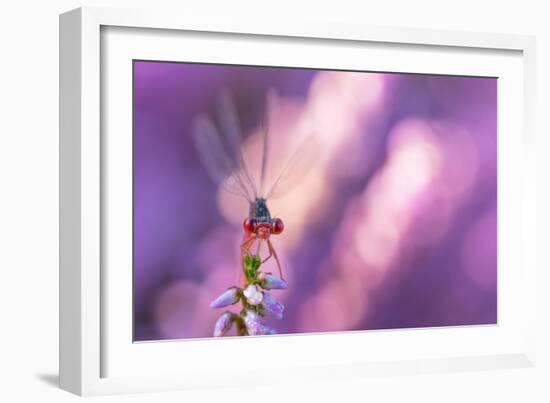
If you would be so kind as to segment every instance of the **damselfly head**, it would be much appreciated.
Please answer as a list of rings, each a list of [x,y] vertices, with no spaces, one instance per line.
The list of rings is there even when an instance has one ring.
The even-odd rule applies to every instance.
[[[278,235],[282,233],[284,229],[284,224],[281,218],[276,218],[262,221],[254,218],[246,218],[243,223],[243,228],[246,233],[253,233],[257,234],[259,238],[266,239],[272,234]]]
[[[270,223],[261,223],[257,225],[256,232],[257,236],[262,239],[267,239],[270,237],[272,230],[272,224]]]

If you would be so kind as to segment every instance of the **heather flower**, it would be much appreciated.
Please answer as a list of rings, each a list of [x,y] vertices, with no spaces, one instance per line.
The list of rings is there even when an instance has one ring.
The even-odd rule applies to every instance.
[[[272,297],[270,293],[264,292],[262,304],[263,307],[266,312],[274,316],[278,319],[282,319],[283,317],[284,306],[279,301]]]
[[[281,279],[280,278],[270,274],[264,273],[260,273],[258,276],[260,286],[265,289],[271,290],[272,289],[285,289],[287,288],[287,284],[285,280]]]
[[[219,308],[228,306],[234,304],[239,300],[241,289],[237,287],[231,287],[223,293],[220,296],[210,303],[210,308]]]
[[[257,322],[261,322],[261,316],[257,313],[251,310],[246,310],[244,317],[245,322],[248,321]]]
[[[238,316],[228,311],[226,311],[219,317],[214,327],[214,334],[213,332],[214,337],[218,337],[222,336],[228,332],[231,328],[233,323],[234,317]]]
[[[247,331],[249,335],[269,335],[276,334],[275,330],[270,328],[262,323],[261,324],[261,319],[260,315],[259,315],[254,312],[248,310],[245,316],[244,321]]]
[[[243,293],[246,298],[248,303],[251,305],[257,305],[261,303],[263,299],[263,294],[259,288],[255,285],[251,284],[244,289]]]
[[[276,334],[275,330],[263,324],[263,317],[267,314],[282,320],[284,307],[282,303],[273,298],[269,292],[263,290],[280,289],[286,289],[287,283],[283,280],[270,274],[259,271],[262,261],[259,255],[245,255],[243,259],[243,266],[245,283],[243,288],[231,287],[223,293],[209,305],[213,308],[219,308],[235,304],[240,301],[243,306],[239,314],[226,311],[216,321],[213,332],[215,337],[224,336],[235,324],[237,335],[267,335]]]

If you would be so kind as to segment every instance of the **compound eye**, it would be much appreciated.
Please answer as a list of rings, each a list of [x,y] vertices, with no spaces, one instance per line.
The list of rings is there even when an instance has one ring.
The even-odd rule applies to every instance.
[[[274,234],[278,234],[282,233],[284,229],[284,225],[283,221],[279,218],[275,218],[273,221],[272,228],[272,233]]]
[[[252,233],[255,231],[256,227],[256,220],[251,218],[246,218],[243,223],[243,229],[247,232]]]

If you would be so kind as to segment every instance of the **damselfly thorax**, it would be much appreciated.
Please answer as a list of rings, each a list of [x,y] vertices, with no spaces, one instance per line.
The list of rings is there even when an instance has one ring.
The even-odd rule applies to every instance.
[[[258,237],[262,239],[268,239],[271,234],[277,235],[283,232],[284,226],[283,221],[279,218],[272,218],[265,199],[260,197],[255,199],[250,205],[249,215],[245,220],[243,224],[243,229],[250,234],[257,234]]]

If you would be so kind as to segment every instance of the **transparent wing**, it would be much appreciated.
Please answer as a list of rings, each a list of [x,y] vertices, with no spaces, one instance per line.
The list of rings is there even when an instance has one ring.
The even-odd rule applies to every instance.
[[[261,151],[260,176],[259,181],[259,195],[265,195],[269,161],[272,157],[271,140],[270,135],[271,131],[270,126],[271,123],[270,118],[271,114],[279,108],[279,98],[275,88],[270,88],[267,93],[265,109],[261,123],[260,131]]]
[[[220,97],[216,114],[219,130],[211,118],[203,115],[196,118],[193,123],[193,136],[201,161],[214,181],[229,192],[243,197],[250,202],[261,194],[266,198],[276,198],[282,196],[294,188],[307,174],[312,167],[318,154],[319,146],[312,136],[305,139],[295,150],[284,164],[280,174],[274,178],[270,173],[271,187],[266,187],[267,171],[272,169],[268,167],[271,156],[270,134],[268,118],[270,109],[276,109],[277,97],[274,90],[270,90],[267,97],[266,112],[262,121],[260,133],[261,148],[257,154],[261,159],[258,165],[254,165],[259,172],[259,186],[256,186],[255,179],[249,171],[246,160],[243,155],[243,141],[237,112],[233,100],[228,91],[223,91]]]
[[[261,123],[261,128],[260,132],[261,140],[261,160],[260,167],[259,190],[259,194],[262,195],[264,194],[264,190],[266,178],[267,169],[269,152],[269,129],[267,121],[267,113],[263,119]]]
[[[320,145],[313,136],[309,136],[300,144],[286,162],[278,177],[274,181],[264,198],[268,199],[273,199],[283,196],[297,186],[300,182],[310,171],[314,167],[315,162],[319,155]]]
[[[218,116],[223,137],[229,159],[234,162],[239,169],[239,177],[250,191],[253,197],[258,196],[258,190],[255,184],[254,179],[249,170],[245,159],[242,152],[242,147],[243,141],[237,111],[229,91],[225,90],[221,94],[218,106]]]
[[[200,160],[215,183],[221,186],[227,191],[233,194],[243,197],[249,201],[252,201],[254,196],[254,190],[250,188],[247,181],[243,180],[244,173],[242,167],[239,162],[234,159],[228,151],[219,133],[211,119],[205,115],[201,115],[194,119],[192,126],[192,133],[195,145],[199,155]]]

